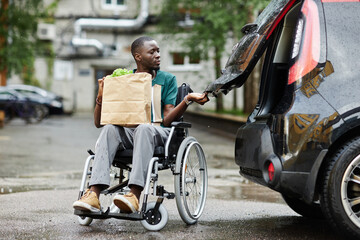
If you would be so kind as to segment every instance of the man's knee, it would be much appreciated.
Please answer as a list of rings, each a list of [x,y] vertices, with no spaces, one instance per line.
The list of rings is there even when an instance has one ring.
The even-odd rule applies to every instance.
[[[135,129],[134,134],[137,135],[153,135],[153,126],[148,124],[142,124],[140,125]]]
[[[118,130],[118,126],[112,125],[113,124],[109,124],[105,125],[102,129],[102,132],[106,134],[113,133],[117,132]]]
[[[116,136],[116,132],[118,131],[117,126],[109,124],[103,127],[99,136],[96,142],[95,146],[95,150],[97,150],[99,148],[101,143],[107,142],[107,139],[112,138],[112,136]]]

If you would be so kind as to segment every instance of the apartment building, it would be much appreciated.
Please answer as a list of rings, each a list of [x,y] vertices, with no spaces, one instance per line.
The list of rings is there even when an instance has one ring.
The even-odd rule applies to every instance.
[[[78,1],[60,0],[55,15],[55,24],[39,24],[38,35],[46,41],[52,41],[56,56],[53,67],[53,74],[49,74],[48,62],[44,59],[38,58],[35,63],[36,77],[40,80],[41,84],[50,86],[51,90],[63,96],[65,100],[65,111],[88,111],[93,109],[97,90],[97,79],[109,74],[118,67],[132,69],[136,67],[135,63],[130,52],[130,46],[133,40],[142,35],[150,35],[159,43],[161,50],[161,69],[172,73],[176,76],[179,85],[184,82],[189,83],[194,91],[201,92],[205,89],[207,85],[215,79],[214,63],[211,57],[209,61],[198,59],[191,59],[186,53],[179,42],[169,39],[158,33],[155,19],[161,9],[161,0],[84,0]],[[234,43],[230,40],[222,64],[225,65],[227,58]],[[227,95],[224,99],[226,108],[231,108],[233,98]],[[238,107],[243,108],[242,90],[238,89]],[[215,101],[211,100],[204,108],[214,109]]]

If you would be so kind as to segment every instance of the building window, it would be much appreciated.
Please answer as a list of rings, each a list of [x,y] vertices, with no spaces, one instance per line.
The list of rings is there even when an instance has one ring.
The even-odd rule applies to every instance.
[[[178,53],[174,52],[176,53],[172,53],[172,61],[173,65],[184,65],[185,61],[185,59],[186,55],[183,53]]]
[[[108,10],[126,10],[127,8],[126,4],[126,0],[102,0],[102,8]]]
[[[172,52],[171,55],[172,63],[169,67],[169,70],[176,71],[197,71],[201,70],[200,59],[199,55],[194,54],[190,54],[183,52]]]

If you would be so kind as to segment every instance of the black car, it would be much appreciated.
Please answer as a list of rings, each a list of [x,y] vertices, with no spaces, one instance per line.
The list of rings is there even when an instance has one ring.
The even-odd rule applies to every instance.
[[[226,94],[230,90],[243,84],[259,59],[264,56],[258,104],[248,118],[247,123],[238,129],[235,147],[235,159],[240,168],[240,173],[248,179],[280,192],[289,206],[301,215],[308,217],[326,217],[333,226],[354,238],[360,239],[360,59],[358,47],[360,28],[360,2],[351,0],[273,0],[253,23],[243,27],[244,36],[234,48],[221,77],[207,87],[208,92],[216,95],[222,92]]]
[[[43,105],[46,106],[46,115],[51,114],[61,114],[64,112],[63,109],[63,97],[59,96],[52,92],[50,92],[46,90],[35,86],[22,84],[11,84],[13,85],[8,85],[7,87],[16,91],[24,95],[28,98],[32,100],[32,101],[39,102]]]
[[[38,122],[42,120],[45,116],[46,108],[41,101],[37,101],[36,99],[31,99],[27,97],[27,96],[7,87],[0,87],[0,110],[4,111],[5,115],[5,122],[9,122],[12,119],[17,117],[23,119],[29,123],[33,121],[37,121]]]

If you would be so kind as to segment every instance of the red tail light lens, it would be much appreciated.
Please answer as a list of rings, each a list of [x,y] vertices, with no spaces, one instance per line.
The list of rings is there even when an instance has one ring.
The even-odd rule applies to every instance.
[[[272,181],[274,179],[275,171],[274,166],[272,162],[270,162],[268,166],[268,176],[270,181]]]
[[[298,80],[313,70],[317,65],[319,61],[320,57],[320,24],[319,17],[318,8],[316,4],[313,0],[305,0],[301,10],[302,18],[298,21],[295,38],[293,51],[292,58],[295,58],[295,62],[292,66],[289,71],[289,77],[288,84],[292,84],[294,82]]]

